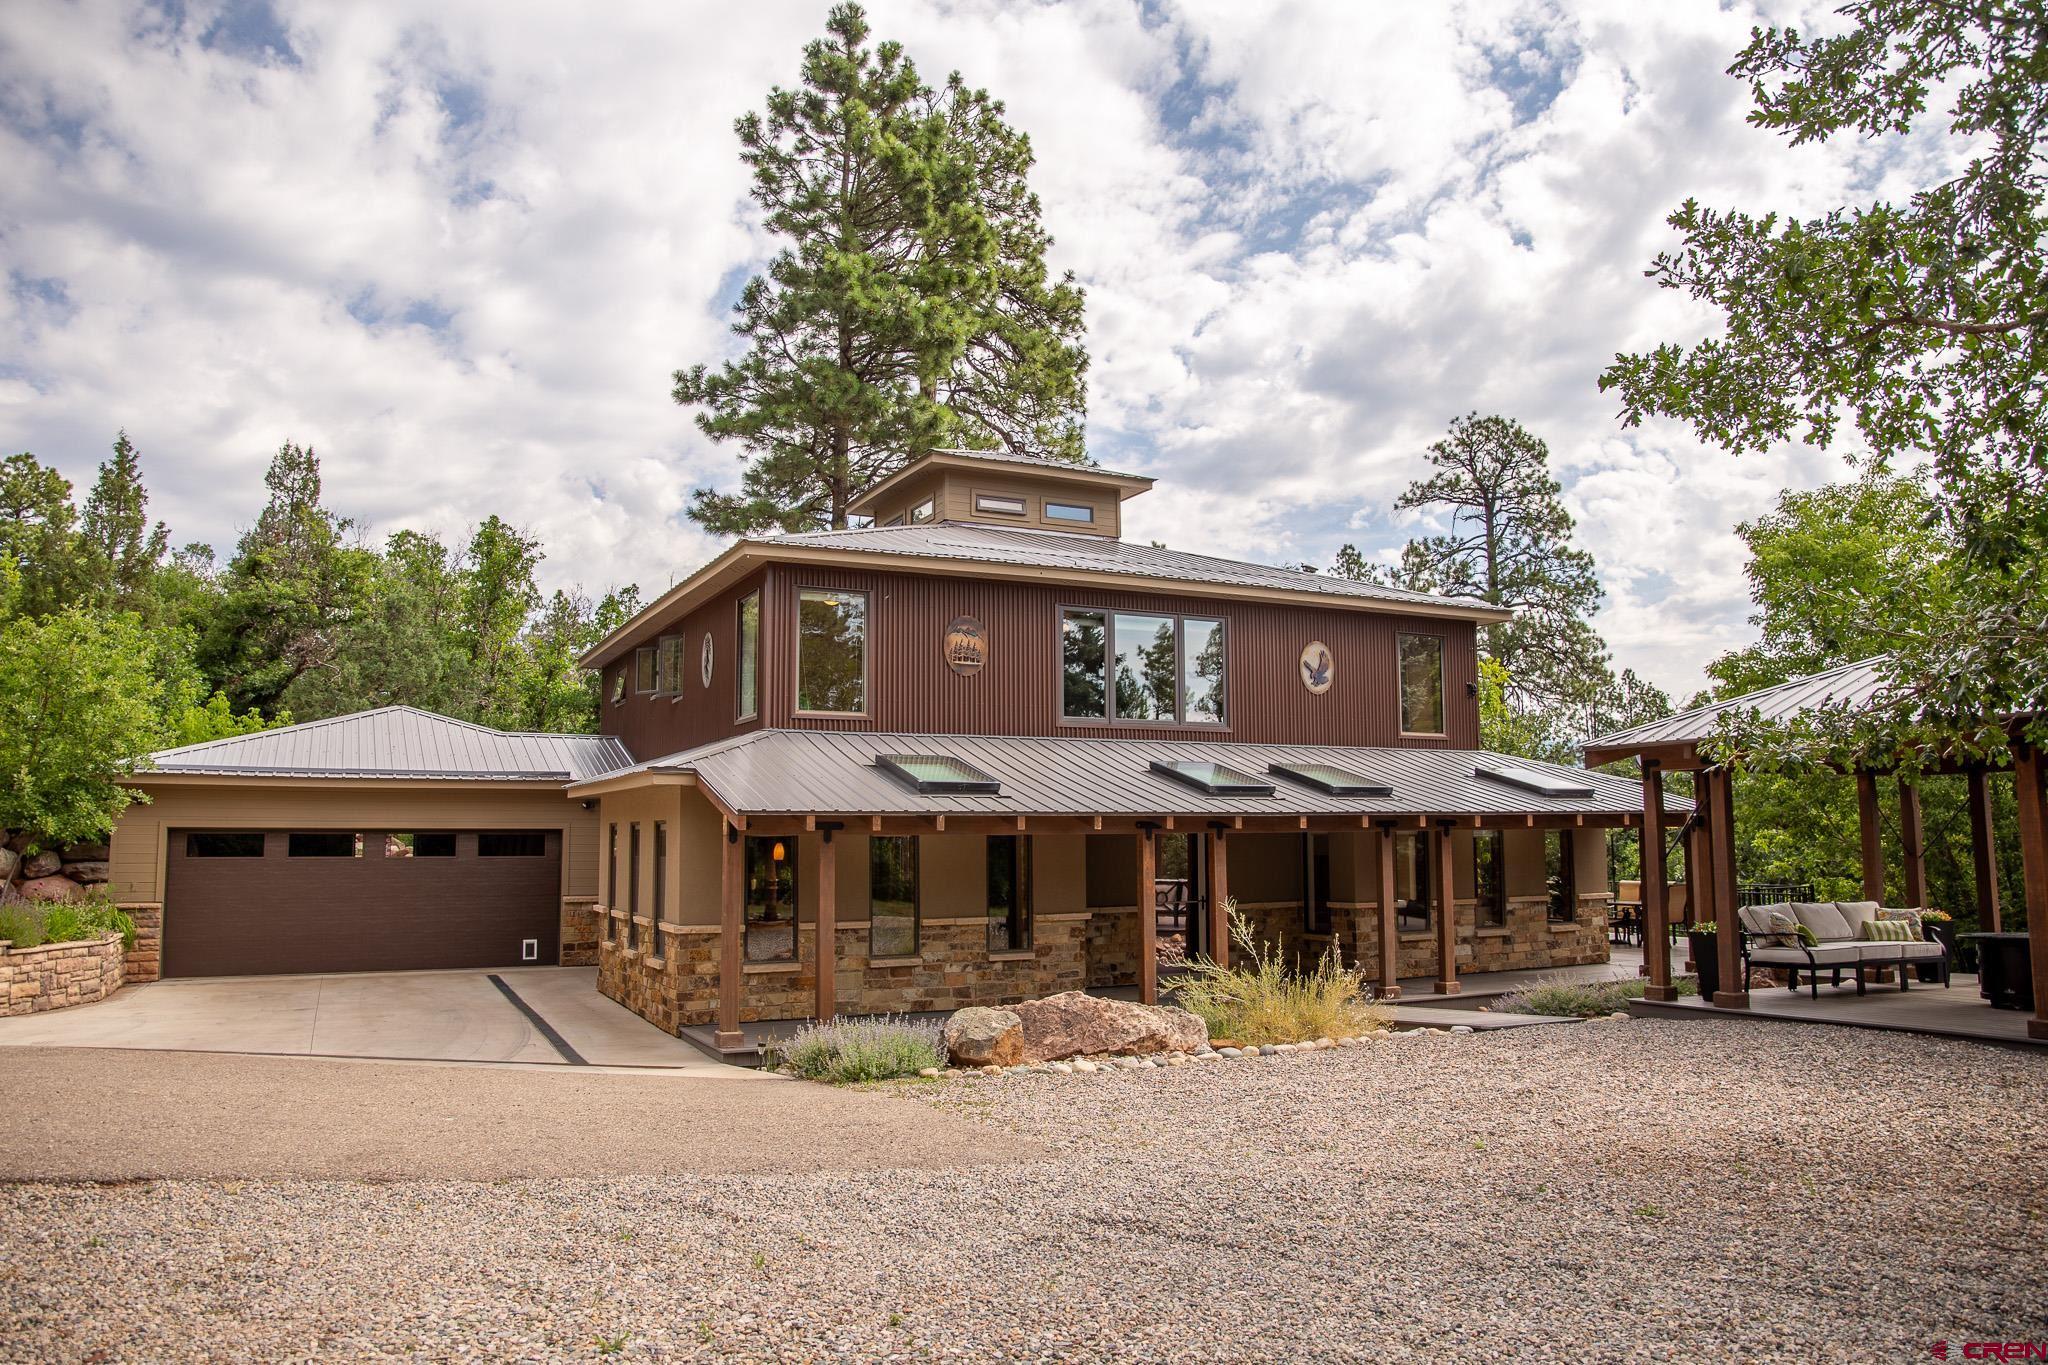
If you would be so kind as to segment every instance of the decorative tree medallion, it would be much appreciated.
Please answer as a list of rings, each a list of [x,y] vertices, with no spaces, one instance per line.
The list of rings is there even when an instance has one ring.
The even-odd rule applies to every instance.
[[[985,628],[977,618],[963,615],[954,619],[947,627],[944,643],[945,662],[956,673],[964,676],[976,673],[987,663],[988,649]]]

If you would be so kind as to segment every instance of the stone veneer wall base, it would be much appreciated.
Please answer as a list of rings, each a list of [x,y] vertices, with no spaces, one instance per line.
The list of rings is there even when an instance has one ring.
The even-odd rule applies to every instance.
[[[123,949],[121,936],[112,935],[100,940],[50,944],[15,950],[11,944],[0,942],[0,1015],[24,1015],[97,1002],[114,993],[123,983]]]

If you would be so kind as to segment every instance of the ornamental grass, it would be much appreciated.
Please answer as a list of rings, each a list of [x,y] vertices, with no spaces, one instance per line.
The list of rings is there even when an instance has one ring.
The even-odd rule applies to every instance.
[[[1628,1002],[1643,999],[1647,982],[1641,978],[1600,981],[1575,981],[1554,978],[1543,980],[1502,998],[1500,1009],[1504,1012],[1571,1018],[1589,1018],[1605,1016],[1625,1009]],[[1673,983],[1681,997],[1698,995],[1697,978],[1679,977]]]
[[[1245,1045],[1291,1043],[1366,1034],[1392,1025],[1392,1013],[1374,1000],[1364,973],[1344,966],[1332,944],[1308,971],[1291,969],[1284,958],[1284,941],[1269,946],[1255,940],[1234,899],[1226,901],[1233,949],[1233,965],[1225,968],[1204,955],[1190,959],[1172,989],[1172,1002],[1204,1019],[1212,1036]]]
[[[947,1063],[941,1026],[897,1017],[843,1018],[805,1026],[787,1039],[762,1045],[764,1064],[780,1068],[805,1079],[844,1084],[913,1076],[923,1069],[944,1067]]]

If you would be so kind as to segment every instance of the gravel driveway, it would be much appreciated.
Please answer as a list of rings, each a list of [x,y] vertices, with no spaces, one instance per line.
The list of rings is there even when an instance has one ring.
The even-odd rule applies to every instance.
[[[974,1167],[466,1183],[198,1182],[0,1187],[0,1357],[56,1360],[449,1357],[688,1359],[1150,1359],[1917,1360],[1939,1341],[2048,1340],[2048,1060],[1944,1040],[1765,1024],[1632,1021],[1388,1042],[1361,1049],[1148,1072],[968,1080],[900,1087],[940,1116],[971,1119],[992,1149],[1036,1144],[1030,1160]],[[642,1128],[648,1144],[689,1145],[687,1123]],[[592,1113],[592,1123],[633,1124],[631,1113]]]

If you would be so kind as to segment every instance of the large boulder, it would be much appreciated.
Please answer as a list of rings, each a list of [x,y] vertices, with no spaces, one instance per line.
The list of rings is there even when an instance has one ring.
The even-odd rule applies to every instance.
[[[24,859],[21,870],[24,877],[31,878],[44,878],[60,872],[62,865],[62,858],[55,850],[44,850],[29,855]]]
[[[1195,1050],[1207,1042],[1207,1027],[1199,1017],[1179,1008],[1148,1006],[1070,991],[1039,1000],[1022,1002],[1009,1010],[1021,1021],[1023,1061],[1032,1063],[1106,1053],[1144,1054]]]
[[[1018,1016],[1009,1010],[984,1007],[968,1007],[955,1012],[945,1025],[943,1038],[950,1060],[960,1066],[1009,1066],[1019,1064],[1023,1054],[1023,1029]]]
[[[62,851],[63,860],[67,863],[92,862],[105,861],[110,857],[109,846],[105,843],[74,843],[65,846]]]
[[[46,903],[64,903],[80,901],[85,896],[84,888],[78,883],[61,875],[50,875],[30,879],[20,884],[17,891],[24,899]]]
[[[68,862],[62,868],[63,875],[77,882],[89,885],[108,882],[110,878],[110,862],[103,860]]]
[[[11,881],[20,862],[20,855],[13,850],[0,845],[0,887]]]

